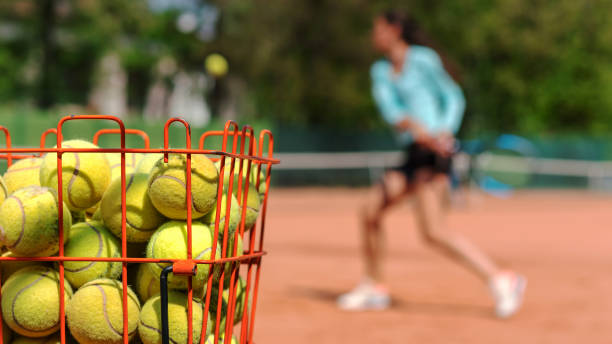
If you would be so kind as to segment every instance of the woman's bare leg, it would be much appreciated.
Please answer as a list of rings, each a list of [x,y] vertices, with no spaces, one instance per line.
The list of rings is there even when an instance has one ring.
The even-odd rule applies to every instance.
[[[446,208],[444,204],[444,199],[448,186],[448,177],[444,175],[440,174],[428,179],[425,175],[417,176],[417,182],[415,185],[415,213],[419,228],[426,242],[446,255],[454,260],[457,260],[469,269],[474,272],[482,279],[489,283],[498,271],[498,267],[494,264],[492,260],[462,236],[446,228],[445,218],[446,212]]]
[[[381,221],[386,211],[390,208],[406,198],[412,191],[412,186],[408,182],[407,178],[401,173],[396,171],[389,171],[383,177],[380,183],[376,185],[370,190],[370,194],[360,213],[362,232],[363,254],[365,266],[365,277],[376,283],[382,282],[381,262],[384,254],[384,234],[381,228]]]

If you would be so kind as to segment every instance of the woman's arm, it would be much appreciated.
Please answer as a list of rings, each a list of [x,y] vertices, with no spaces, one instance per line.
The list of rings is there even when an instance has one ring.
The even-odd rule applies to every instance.
[[[428,74],[430,81],[439,94],[442,108],[442,116],[436,128],[438,132],[456,134],[460,127],[465,108],[465,99],[462,90],[450,76],[444,68],[438,55],[431,49],[430,53],[425,55]]]

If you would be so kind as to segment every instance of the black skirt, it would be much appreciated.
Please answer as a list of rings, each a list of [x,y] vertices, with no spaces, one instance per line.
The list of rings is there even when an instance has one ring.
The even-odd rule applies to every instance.
[[[417,143],[412,143],[404,149],[405,153],[404,162],[399,166],[392,169],[403,173],[409,180],[413,179],[416,172],[424,169],[433,173],[440,173],[450,175],[452,166],[452,156],[442,156],[424,146]]]

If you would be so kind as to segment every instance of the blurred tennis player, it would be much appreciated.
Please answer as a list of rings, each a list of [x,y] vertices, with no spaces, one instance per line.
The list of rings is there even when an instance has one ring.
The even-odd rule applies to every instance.
[[[402,165],[386,172],[379,183],[373,187],[372,194],[362,212],[363,237],[365,264],[365,277],[355,289],[339,297],[338,304],[341,309],[351,310],[384,309],[390,306],[390,297],[381,277],[381,260],[384,252],[381,219],[389,208],[410,196],[415,198],[414,206],[418,227],[426,242],[435,249],[468,268],[489,285],[495,302],[496,316],[503,318],[509,317],[519,309],[526,284],[525,278],[513,272],[501,270],[491,259],[471,244],[463,237],[447,228],[444,220],[447,209],[447,197],[452,156],[455,144],[454,135],[460,127],[465,105],[465,100],[461,89],[447,72],[438,54],[428,45],[425,37],[412,19],[396,11],[389,11],[375,18],[372,35],[374,48],[386,57],[374,63],[371,69],[372,92],[382,117],[395,129],[399,143],[405,148],[406,158]]]

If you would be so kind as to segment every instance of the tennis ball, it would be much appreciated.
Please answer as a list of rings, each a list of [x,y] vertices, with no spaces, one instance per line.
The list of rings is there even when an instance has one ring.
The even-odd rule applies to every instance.
[[[163,216],[157,211],[147,193],[149,175],[142,173],[131,173],[126,176],[126,236],[128,242],[144,242],[148,241],[155,231],[165,220]],[[121,238],[122,224],[121,201],[122,188],[121,179],[117,178],[112,182],[102,198],[100,209],[103,220],[105,224],[117,237]]]
[[[164,215],[172,219],[187,219],[186,170],[186,155],[180,154],[169,154],[168,163],[164,163],[163,159],[159,160],[151,171],[148,193],[155,208]],[[212,162],[204,155],[192,155],[191,166],[192,210],[192,218],[198,218],[209,212],[216,202],[218,173]]]
[[[214,344],[214,334],[212,334],[208,336],[205,342],[205,344]],[[224,334],[221,334],[220,332],[218,340],[218,344],[224,344],[225,342],[224,338],[225,338]],[[238,342],[235,336],[232,336],[230,343],[231,344],[237,344]]]
[[[11,329],[19,334],[30,337],[44,337],[57,331],[60,325],[59,284],[59,273],[52,268],[41,266],[30,266],[15,272],[2,287],[2,300],[1,305],[3,318]],[[64,279],[64,302],[68,302],[73,294],[71,286]]]
[[[93,214],[91,216],[91,220],[98,221],[103,221],[101,213],[101,211],[98,207]]]
[[[136,290],[142,302],[146,302],[148,300],[153,296],[160,292],[160,280],[159,275],[155,275],[152,270],[148,264],[139,264],[138,272],[136,280]]]
[[[178,221],[170,221],[160,226],[151,238],[148,244],[146,254],[146,258],[163,259],[187,259],[187,226],[186,222]],[[210,229],[205,225],[199,222],[194,221],[192,224],[192,257],[195,259],[202,259],[206,260],[211,259],[212,238]],[[199,288],[208,277],[210,266],[205,264],[199,264],[197,268],[197,272],[193,279],[194,290]],[[188,282],[188,276],[178,276],[171,274],[168,277],[168,287],[174,289],[186,289]],[[169,263],[149,263],[148,265],[155,276],[159,276],[162,269],[169,265]],[[216,258],[221,257],[218,249],[216,253]]]
[[[183,293],[176,291],[168,291],[168,323],[170,342],[174,344],[188,343],[188,297]],[[140,313],[140,321],[138,327],[140,338],[144,344],[161,344],[161,297],[158,295],[149,299],[144,305]],[[193,298],[192,303],[192,333],[193,343],[199,343],[202,331],[203,313],[203,306],[200,300]],[[209,317],[208,327],[211,323]]]
[[[260,204],[260,198],[253,184],[249,183],[249,189],[246,202],[245,227],[246,231],[247,230],[251,229],[257,220]],[[244,198],[244,194],[243,193],[238,201],[239,203],[243,202]],[[239,210],[242,211],[242,209]]]
[[[231,236],[239,226],[240,220],[240,207],[236,198],[232,193],[231,198],[231,203],[229,221],[228,232]],[[227,197],[226,193],[223,193],[221,201],[221,207],[218,232],[219,230],[219,236],[223,235],[225,227],[225,219],[227,203]],[[199,220],[210,227],[210,229],[214,231],[215,225],[215,220],[217,208],[215,203],[213,208],[203,217]]]
[[[147,154],[143,154],[143,156],[139,161],[135,170],[136,173],[144,173],[149,174],[158,161],[163,158],[163,154],[159,153],[145,153]]]
[[[93,206],[101,199],[103,194],[110,182],[111,173],[109,164],[105,154],[101,153],[64,153],[62,157],[62,170],[63,200],[71,210],[84,210]],[[40,185],[50,187],[56,189],[58,184],[57,175],[57,158],[55,153],[49,153],[43,156],[43,160],[40,171]],[[89,142],[81,140],[70,140],[62,143],[62,148],[100,148]]]
[[[46,187],[30,186],[16,191],[0,205],[0,241],[17,256],[49,256],[59,252],[58,208],[58,202],[55,190]],[[71,214],[65,204],[63,210],[63,225],[64,241],[67,239],[72,221]]]
[[[11,344],[61,344],[60,335],[59,331],[47,337],[33,338],[22,336],[18,336],[13,340]],[[7,342],[4,344],[8,344]]]
[[[205,60],[205,67],[207,72],[211,75],[215,77],[221,77],[227,74],[228,70],[228,63],[226,59],[221,55],[217,53],[213,53],[208,56]]]
[[[235,255],[233,254],[234,246],[234,236],[228,237],[228,246],[225,257],[239,257],[244,254],[243,247],[243,241],[240,235],[238,235],[237,246]],[[229,262],[225,263],[224,286],[228,286],[230,281],[231,275],[233,269],[238,268],[241,262]],[[219,241],[218,250],[222,251],[223,238],[220,238]]]
[[[236,159],[234,169],[234,177],[235,177],[232,191],[235,192],[238,187],[238,176],[243,176],[243,186],[245,179],[248,162],[248,160],[244,160],[242,169],[242,173],[239,174],[238,171],[240,167],[240,159]],[[225,156],[224,179],[224,189],[227,189],[229,185],[230,170],[231,164],[231,158]],[[260,172],[259,171],[260,181],[259,188],[257,189],[261,199],[265,192],[265,179],[264,166],[262,166]],[[257,163],[252,162],[249,176],[248,181],[253,185],[257,185]],[[215,162],[216,169],[220,172],[220,165],[221,159]]]
[[[234,285],[235,295],[234,309],[233,326],[242,320],[246,292],[245,291],[246,285],[242,277],[238,277]],[[227,317],[230,293],[229,280],[227,284],[224,283],[224,289],[222,294],[221,311],[221,325],[223,329]],[[211,289],[210,309],[214,319],[216,318],[218,307],[218,290],[219,285],[213,285]]]
[[[4,182],[3,178],[0,177],[0,204],[8,197],[8,193],[7,188]]]
[[[76,224],[71,227],[69,238],[65,246],[64,255],[67,257],[104,257],[108,258],[113,257],[121,257],[121,246],[119,241],[115,237],[101,222],[93,221],[89,222],[83,222]],[[70,282],[73,287],[78,288],[89,281],[100,278],[109,278],[114,279],[120,276],[122,269],[122,264],[118,262],[71,261],[64,262],[65,277]]]
[[[41,265],[45,266],[49,264],[45,262],[29,261],[1,261],[2,275],[2,283],[4,283],[12,274],[21,269],[25,267],[32,266],[41,266]],[[2,257],[17,257],[11,252],[9,251],[2,254]]]
[[[121,177],[121,153],[105,153],[108,160],[111,171],[111,182]],[[143,157],[141,153],[125,153],[125,161],[126,181],[127,179],[127,174],[135,172],[138,165]]]
[[[7,188],[8,194],[10,194],[19,189],[28,186],[40,186],[39,172],[41,163],[41,158],[26,158],[18,161],[13,164],[8,168],[3,177]]]
[[[103,278],[91,281],[83,285],[74,295],[66,307],[66,314],[69,328],[74,338],[81,344],[123,344],[123,316],[122,299],[123,287],[120,281]],[[127,310],[128,314],[128,334],[130,339],[137,330],[140,308],[138,299],[132,290],[128,288]]]

